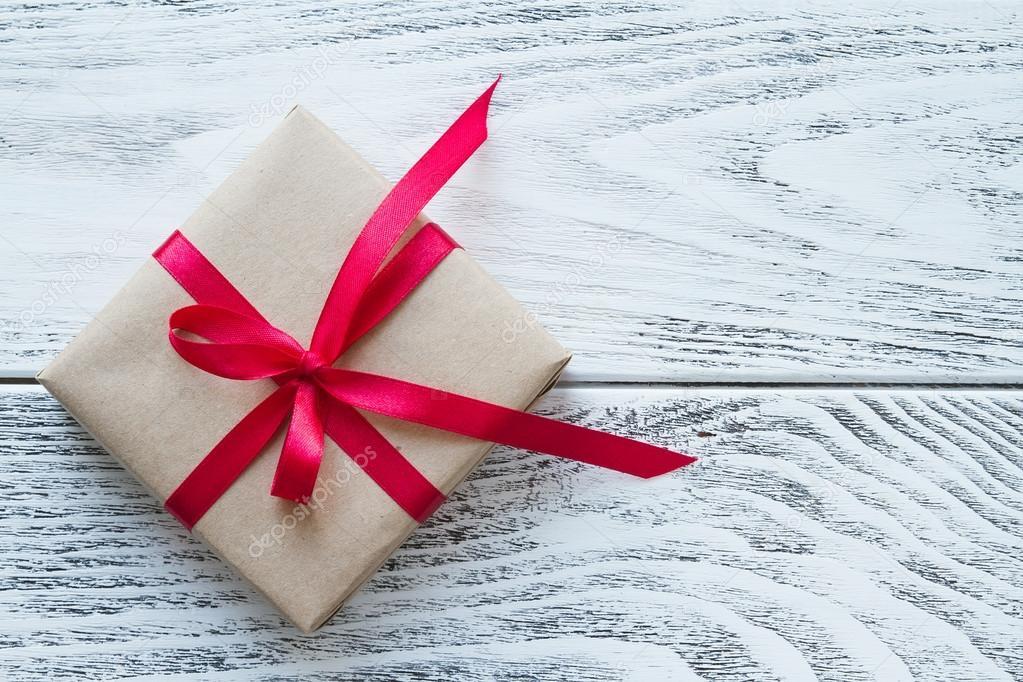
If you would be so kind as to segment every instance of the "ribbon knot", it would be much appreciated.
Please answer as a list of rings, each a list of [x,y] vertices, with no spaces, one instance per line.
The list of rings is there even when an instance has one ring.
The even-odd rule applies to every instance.
[[[642,477],[656,476],[693,462],[695,458],[652,445],[542,417],[449,392],[388,377],[331,367],[341,354],[388,315],[458,245],[433,223],[425,225],[383,266],[384,261],[420,211],[486,138],[486,114],[497,80],[458,119],[391,190],[362,229],[341,266],[322,309],[308,349],[266,319],[186,237],[176,230],[153,256],[198,303],[175,311],[169,317],[169,342],[184,360],[204,371],[232,380],[273,380],[278,386],[246,415],[207,454],[165,502],[165,507],[189,529],[205,514],[288,421],[287,432],[271,488],[272,495],[299,502],[307,502],[313,491],[323,455],[325,433],[413,519],[423,522],[445,498],[359,411],[365,411],[470,437],[594,464]]]
[[[301,355],[297,369],[297,376],[302,379],[311,379],[320,368],[326,365],[322,357],[314,351],[307,350]]]

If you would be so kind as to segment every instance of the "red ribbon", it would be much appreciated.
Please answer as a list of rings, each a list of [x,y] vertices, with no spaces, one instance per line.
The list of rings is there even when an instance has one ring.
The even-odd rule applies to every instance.
[[[176,310],[170,317],[170,342],[179,355],[191,364],[218,376],[239,380],[273,379],[279,386],[231,429],[168,498],[164,506],[190,530],[258,455],[290,415],[288,429],[271,488],[271,495],[305,503],[312,494],[322,457],[324,434],[329,435],[398,505],[420,523],[446,498],[359,413],[359,409],[475,438],[585,462],[646,478],[665,473],[694,462],[695,458],[652,445],[522,412],[460,395],[383,376],[331,367],[346,350],[387,315],[458,245],[433,222],[425,226],[381,269],[381,264],[422,208],[486,139],[486,115],[497,80],[452,125],[386,196],[359,234],[340,269],[325,302],[308,349],[270,322],[177,230],[153,255],[198,304]],[[370,448],[376,457],[357,457]],[[197,342],[179,332],[206,339]]]

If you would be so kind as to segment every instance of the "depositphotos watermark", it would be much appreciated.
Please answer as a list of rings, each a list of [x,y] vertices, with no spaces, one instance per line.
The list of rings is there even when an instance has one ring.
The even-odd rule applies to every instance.
[[[355,471],[364,467],[378,455],[371,446],[367,446],[362,452],[348,459],[335,475],[329,478],[318,477],[316,485],[308,503],[298,504],[287,514],[260,536],[252,534],[248,552],[252,558],[259,559],[268,548],[281,544],[284,537],[302,521],[324,507],[325,502],[350,481]]]
[[[259,105],[253,105],[248,121],[252,127],[258,127],[270,118],[278,116],[286,109],[298,94],[323,77],[328,68],[338,63],[341,57],[350,48],[350,41],[331,44],[329,47],[317,46],[317,55],[310,62],[306,64],[276,93]]]
[[[66,263],[60,275],[49,281],[40,295],[18,313],[18,317],[9,324],[21,330],[29,328],[50,308],[56,304],[63,297],[70,295],[78,284],[101,265],[104,260],[112,255],[127,242],[124,233],[117,231],[97,244],[92,245],[88,254],[72,259]]]
[[[623,249],[624,237],[621,233],[615,233],[611,238],[599,245],[596,251],[582,265],[577,265],[548,291],[543,302],[538,307],[541,314],[546,314],[562,301],[575,289],[600,272],[606,265],[612,256]],[[511,343],[528,330],[537,324],[539,316],[530,309],[512,321],[505,320],[501,338],[506,343]]]

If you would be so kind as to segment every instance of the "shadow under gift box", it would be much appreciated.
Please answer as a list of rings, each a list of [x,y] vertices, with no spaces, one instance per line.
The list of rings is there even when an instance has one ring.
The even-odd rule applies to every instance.
[[[359,231],[391,187],[381,175],[310,113],[296,107],[239,168],[198,208],[181,230],[269,321],[307,345],[331,283]],[[38,379],[95,438],[163,502],[220,439],[276,386],[272,381],[231,381],[206,373],[182,360],[168,343],[168,315],[194,301],[152,257]],[[284,436],[283,429],[192,530],[268,598],[298,627],[307,633],[321,626],[379,567],[418,525],[350,459],[375,453],[344,453],[327,437],[318,483],[309,509],[268,494]],[[536,324],[529,324],[526,311],[461,249],[456,249],[381,323],[343,355],[335,366],[362,370],[430,386],[523,410],[554,383],[571,355]],[[493,444],[368,413],[364,416],[442,492],[449,495],[491,448]],[[401,243],[429,220],[420,214]]]

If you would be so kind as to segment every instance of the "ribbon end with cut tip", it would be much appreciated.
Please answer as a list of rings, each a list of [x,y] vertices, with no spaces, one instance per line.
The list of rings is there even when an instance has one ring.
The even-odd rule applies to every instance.
[[[693,464],[698,461],[698,458],[684,453],[678,453],[670,451],[666,451],[671,458],[652,462],[655,465],[640,475],[643,479],[651,479],[683,468]]]

